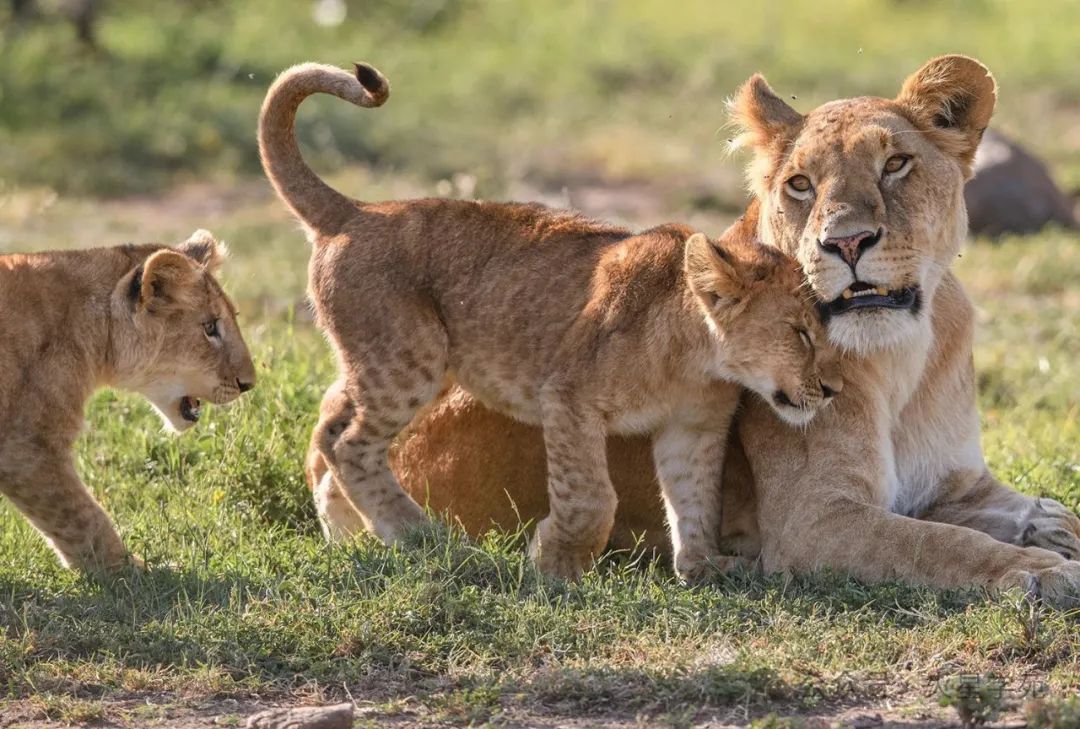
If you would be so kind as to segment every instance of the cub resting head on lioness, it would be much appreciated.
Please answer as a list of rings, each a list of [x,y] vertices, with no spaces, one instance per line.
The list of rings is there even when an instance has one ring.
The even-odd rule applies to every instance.
[[[83,405],[96,388],[107,386],[143,393],[173,430],[184,431],[199,419],[201,400],[223,405],[255,385],[255,370],[235,318],[235,309],[212,274],[223,260],[224,250],[207,231],[199,231],[177,247],[150,245],[0,256],[0,403],[0,489],[49,542],[65,566],[83,569],[114,569],[140,560],[129,555],[109,517],[81,482],[74,469],[71,448],[84,422]]]
[[[790,429],[756,398],[746,400],[729,447],[724,480],[724,536],[746,556],[759,556],[765,570],[808,571],[828,567],[868,580],[897,579],[943,587],[1022,587],[1065,607],[1080,603],[1080,519],[1061,503],[1016,492],[993,478],[981,454],[972,362],[973,308],[950,268],[967,234],[963,187],[997,97],[994,81],[982,63],[958,55],[933,59],[907,78],[894,99],[863,97],[832,101],[802,115],[754,76],[733,99],[732,110],[744,133],[739,141],[755,155],[747,173],[755,199],[748,212],[762,240],[798,258],[810,285],[829,306],[828,336],[845,351],[840,364],[845,390],[806,428]],[[494,524],[509,528],[543,513],[546,504],[534,498],[545,478],[541,432],[485,408],[460,390],[453,390],[414,424],[396,452],[395,468],[409,491],[445,509],[477,533]],[[620,505],[655,503],[656,489],[645,439],[610,438],[609,453]],[[655,508],[621,509],[615,533],[663,534],[663,522]]]
[[[743,385],[758,394],[786,421],[803,426],[841,387],[813,298],[804,294],[799,267],[787,256],[757,243],[752,228],[738,222],[716,243],[682,225],[663,226],[638,234],[541,206],[430,199],[387,203],[350,203],[319,183],[297,153],[292,127],[297,105],[308,93],[329,92],[368,107],[386,100],[387,82],[372,68],[358,65],[356,76],[332,67],[309,64],[286,70],[269,90],[260,122],[261,150],[267,173],[281,197],[307,227],[314,246],[308,286],[319,326],[327,333],[340,362],[341,385],[325,402],[313,439],[333,476],[370,531],[390,544],[408,527],[427,520],[422,509],[403,491],[388,467],[392,440],[440,393],[448,377],[499,412],[543,427],[547,458],[549,513],[537,526],[530,551],[541,570],[553,576],[576,579],[608,542],[617,502],[608,471],[604,444],[607,433],[650,433],[673,540],[676,570],[686,579],[698,578],[710,564],[729,564],[718,552],[718,482],[726,437]],[[328,536],[347,536],[357,523],[334,522],[335,512],[319,499]]]

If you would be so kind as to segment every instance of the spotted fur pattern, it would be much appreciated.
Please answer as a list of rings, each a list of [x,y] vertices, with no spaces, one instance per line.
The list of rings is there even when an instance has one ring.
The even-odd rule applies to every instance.
[[[724,444],[742,385],[757,392],[786,419],[804,425],[842,387],[813,299],[805,294],[795,261],[756,242],[752,226],[738,222],[716,242],[682,225],[662,226],[639,234],[543,206],[438,200],[373,203],[344,202],[305,167],[290,133],[296,108],[305,95],[323,90],[367,107],[386,97],[385,80],[367,66],[354,76],[333,68],[309,64],[286,71],[269,90],[261,123],[261,147],[268,176],[310,233],[314,245],[308,287],[318,321],[339,357],[341,381],[327,396],[312,442],[331,476],[312,478],[328,537],[349,536],[361,523],[387,544],[427,517],[390,471],[390,451],[395,438],[453,381],[496,410],[543,428],[549,512],[538,524],[529,551],[545,574],[573,579],[581,575],[608,541],[618,504],[605,458],[607,433],[650,434],[681,575],[695,579],[711,564],[728,564],[719,555],[717,493]],[[342,517],[342,494],[360,515]]]

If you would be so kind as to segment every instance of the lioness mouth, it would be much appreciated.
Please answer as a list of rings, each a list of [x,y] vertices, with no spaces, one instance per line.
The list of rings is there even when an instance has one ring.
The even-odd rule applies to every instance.
[[[198,421],[201,413],[201,404],[199,399],[189,396],[183,396],[180,401],[180,415],[185,420],[193,423]]]
[[[836,299],[821,305],[824,314],[829,316],[842,314],[852,310],[866,308],[884,308],[917,311],[920,305],[921,293],[917,286],[894,290],[890,290],[883,286],[874,286],[865,282],[856,281]]]

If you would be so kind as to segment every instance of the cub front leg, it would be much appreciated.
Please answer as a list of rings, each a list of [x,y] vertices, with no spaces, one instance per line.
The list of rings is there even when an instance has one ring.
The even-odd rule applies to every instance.
[[[718,546],[722,516],[721,507],[721,484],[727,436],[737,397],[737,392],[727,412],[718,413],[720,420],[710,425],[689,425],[681,422],[669,423],[654,435],[653,452],[671,534],[675,571],[682,580],[699,581],[714,567],[726,572],[740,563],[736,558],[721,555]]]
[[[141,561],[128,553],[111,520],[80,480],[66,454],[58,461],[44,458],[9,482],[0,483],[0,489],[46,539],[65,567],[86,571],[119,569],[131,565],[141,566]]]
[[[608,541],[614,521],[617,499],[607,468],[605,423],[599,413],[584,408],[570,399],[548,395],[542,407],[542,414],[548,474],[549,514],[538,524],[530,546],[530,555],[540,570],[548,576],[576,580],[591,566]]]

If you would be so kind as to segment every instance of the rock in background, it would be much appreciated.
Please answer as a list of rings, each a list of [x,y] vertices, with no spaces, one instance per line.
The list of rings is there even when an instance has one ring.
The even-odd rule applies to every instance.
[[[1074,202],[1057,187],[1044,164],[1012,140],[993,130],[987,130],[976,154],[974,165],[975,175],[965,188],[965,197],[969,215],[969,227],[972,234],[994,236],[1010,233],[1024,234],[1037,232],[1047,224],[1054,223],[1072,228],[1080,227],[1074,213]]]

